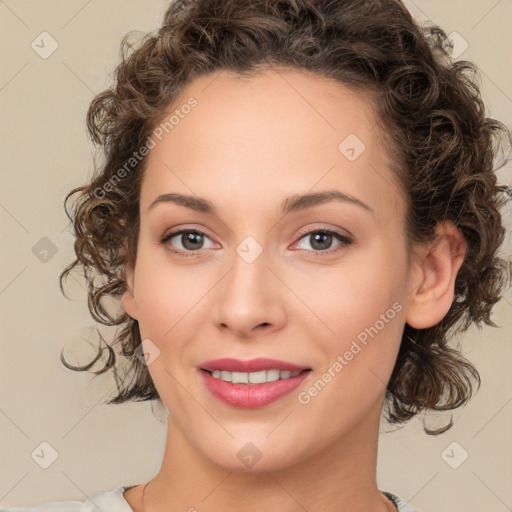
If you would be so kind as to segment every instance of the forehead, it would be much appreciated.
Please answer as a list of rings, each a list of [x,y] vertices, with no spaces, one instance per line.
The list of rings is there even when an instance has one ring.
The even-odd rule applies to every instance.
[[[367,95],[352,90],[341,84],[308,72],[282,68],[262,71],[255,75],[243,77],[226,70],[201,76],[188,84],[166,114],[160,127],[159,137],[153,137],[156,144],[148,156],[141,194],[141,207],[150,203],[159,193],[178,192],[206,197],[214,203],[228,199],[232,203],[255,212],[281,202],[282,198],[289,195],[331,189],[339,189],[379,208],[403,211],[403,197],[394,175],[389,169],[387,154],[382,144],[376,117]],[[173,115],[173,123],[164,124]]]

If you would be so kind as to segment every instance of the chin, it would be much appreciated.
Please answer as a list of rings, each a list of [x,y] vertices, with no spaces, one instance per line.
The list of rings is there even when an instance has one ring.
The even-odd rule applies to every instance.
[[[262,435],[261,441],[256,440],[251,441],[250,436],[246,436],[244,440],[238,439],[232,439],[223,445],[216,444],[215,447],[208,446],[203,452],[203,455],[216,465],[230,472],[241,473],[262,473],[282,470],[299,462],[300,453],[297,451],[295,443],[272,443]]]

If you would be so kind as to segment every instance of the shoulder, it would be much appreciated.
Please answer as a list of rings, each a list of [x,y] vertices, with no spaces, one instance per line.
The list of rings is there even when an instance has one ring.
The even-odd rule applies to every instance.
[[[19,506],[5,507],[0,505],[0,512],[96,512],[99,510],[107,510],[110,512],[134,512],[124,498],[123,493],[132,486],[119,485],[110,490],[99,490],[91,494],[86,500],[82,501],[67,500],[63,501],[55,501],[29,506]]]
[[[391,492],[383,491],[381,492],[397,506],[398,512],[421,512],[416,508],[409,504],[404,500]]]

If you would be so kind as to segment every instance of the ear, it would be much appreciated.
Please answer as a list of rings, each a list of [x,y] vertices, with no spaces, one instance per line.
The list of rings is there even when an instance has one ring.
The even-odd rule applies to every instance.
[[[137,311],[135,299],[134,294],[134,271],[131,266],[127,265],[124,270],[125,280],[127,289],[123,294],[121,300],[121,304],[126,313],[133,319],[137,320]]]
[[[454,297],[454,288],[456,276],[465,256],[467,245],[460,231],[449,221],[445,221],[438,224],[436,228],[436,239],[433,244],[429,244],[420,248],[415,257],[412,285],[406,318],[406,322],[413,328],[422,329],[434,326],[442,320],[451,307]]]

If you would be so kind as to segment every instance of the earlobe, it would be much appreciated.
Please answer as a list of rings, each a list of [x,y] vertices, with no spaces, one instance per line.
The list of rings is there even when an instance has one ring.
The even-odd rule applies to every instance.
[[[134,274],[132,269],[126,267],[125,274],[126,290],[123,294],[121,298],[121,304],[125,312],[133,319],[137,320],[137,311],[135,299],[134,294]]]
[[[464,259],[466,248],[466,243],[460,231],[449,220],[438,224],[436,231],[437,236],[434,243],[424,248],[421,252],[421,256],[415,264],[417,266],[415,275],[418,276],[411,292],[411,298],[405,321],[413,328],[422,329],[434,326],[442,320],[451,307],[454,297],[455,279]]]

